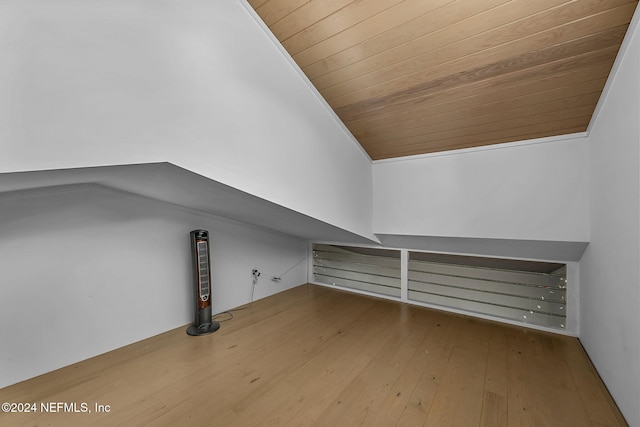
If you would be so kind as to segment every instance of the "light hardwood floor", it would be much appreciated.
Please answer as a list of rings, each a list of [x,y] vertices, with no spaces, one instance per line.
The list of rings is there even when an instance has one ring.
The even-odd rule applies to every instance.
[[[576,339],[417,307],[311,285],[304,285],[251,304],[236,312],[215,334],[194,338],[185,334],[186,326],[111,352],[0,390],[0,402],[37,402],[39,412],[31,414],[0,413],[0,425],[103,426],[127,425],[194,426],[314,425],[349,426],[617,426],[625,423]],[[41,402],[86,403],[91,413],[42,413]],[[111,406],[109,413],[95,413],[95,403]]]

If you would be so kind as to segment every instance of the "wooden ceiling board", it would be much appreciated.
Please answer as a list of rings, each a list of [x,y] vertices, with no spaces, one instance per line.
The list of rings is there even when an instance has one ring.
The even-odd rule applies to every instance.
[[[502,110],[497,113],[493,111],[493,106],[481,106],[434,115],[427,120],[410,122],[400,129],[396,126],[380,129],[373,133],[364,132],[356,137],[364,145],[383,144],[391,138],[395,139],[400,143],[402,138],[417,137],[436,132],[479,126],[509,119],[513,125],[517,119],[533,117],[540,114],[560,112],[567,109],[581,107],[586,107],[590,114],[593,109],[594,101],[597,102],[600,92],[596,91],[567,98],[557,99],[549,102],[535,103],[536,99],[541,97],[532,97],[534,104],[526,105],[530,102],[529,98],[520,98],[513,102],[501,102],[505,104],[509,103],[515,106],[509,109]],[[598,85],[602,81],[595,81]],[[519,104],[526,104],[523,106],[517,106]],[[490,113],[483,113],[490,110]]]
[[[426,83],[418,87],[412,87],[410,92],[401,92],[382,98],[367,100],[335,109],[339,116],[347,123],[355,118],[369,116],[372,109],[389,111],[397,104],[407,105],[413,101],[415,109],[415,103],[435,105],[435,100],[428,98],[434,94],[448,89],[452,90],[472,84],[477,84],[479,90],[483,84],[489,84],[493,81],[513,73],[524,71],[528,69],[562,60],[563,49],[553,49],[549,51],[539,51],[531,58],[516,58],[510,61],[514,64],[507,73],[501,73],[504,64],[492,64],[481,69],[467,71],[459,75],[446,75],[434,81]],[[486,100],[490,100],[502,89],[509,88],[506,84],[494,86],[491,90],[480,90]],[[536,90],[535,85],[547,83],[548,81],[531,77],[523,80],[517,84],[532,86],[532,90]],[[457,95],[464,98],[472,94],[462,89]],[[455,101],[455,97],[450,96],[446,102]],[[605,62],[609,63],[613,60],[609,56]],[[613,56],[614,52],[610,50],[606,52]],[[618,46],[616,45],[612,47],[617,52]],[[405,112],[409,112],[412,108],[408,108]],[[537,64],[532,63],[537,59]]]
[[[506,131],[493,131],[486,133],[478,133],[466,136],[454,136],[432,141],[425,147],[424,143],[398,146],[389,146],[379,149],[371,149],[377,159],[407,156],[444,151],[455,149],[471,148],[486,145],[518,141],[528,139],[548,137],[555,135],[555,131],[566,129],[576,129],[572,133],[584,130],[586,120],[587,124],[590,116],[576,118],[563,120],[556,120],[540,125],[538,124],[521,128],[511,128]],[[488,141],[492,141],[491,144],[481,144]],[[390,157],[389,152],[395,154]],[[399,156],[394,155],[399,152]]]
[[[276,37],[282,42],[286,40],[290,37],[312,26],[317,22],[350,4],[353,0],[317,0],[315,1],[310,1],[306,3],[286,16],[269,26]]]
[[[283,18],[287,16],[291,13],[305,4],[309,2],[309,0],[294,0],[270,1],[262,0],[266,1],[258,7],[254,6],[261,18],[267,25],[271,25]]]
[[[501,143],[531,138],[562,135],[586,130],[637,4],[637,0],[334,0],[250,0],[249,2],[373,160]]]
[[[443,97],[443,102],[437,103],[431,98],[431,102],[405,109],[401,109],[394,114],[376,118],[371,121],[361,121],[358,127],[354,126],[353,133],[355,137],[363,137],[380,134],[380,132],[393,133],[392,129],[400,125],[405,129],[440,122],[443,117],[449,117],[453,114],[457,114],[460,120],[471,120],[470,115],[484,114],[488,112],[501,114],[511,109],[539,104],[550,103],[559,99],[568,98],[585,93],[598,92],[602,90],[612,63],[602,66],[597,74],[591,69],[585,72],[556,76],[539,81],[496,89],[493,93],[482,92],[459,99],[452,97],[448,100]],[[576,77],[572,82],[571,77]]]
[[[338,108],[355,103],[397,93],[439,79],[456,84],[461,75],[476,79],[488,78],[514,70],[537,65],[546,61],[553,61],[569,55],[576,55],[606,47],[622,39],[626,30],[626,25],[594,29],[589,20],[583,20],[580,25],[558,27],[551,30],[518,40],[507,45],[502,45],[442,62],[426,57],[413,62],[421,62],[421,67],[414,65],[409,66],[405,63],[361,76],[327,88],[317,87],[332,108]],[[525,53],[513,56],[514,52]]]
[[[492,114],[483,117],[479,116],[473,123],[454,122],[459,126],[452,126],[450,122],[431,126],[426,131],[421,128],[408,130],[402,135],[395,138],[396,144],[395,148],[422,144],[424,140],[437,141],[443,138],[460,137],[470,136],[494,131],[515,129],[556,120],[562,120],[590,116],[593,111],[592,105],[582,105],[576,107],[550,111],[544,108],[544,112],[538,113],[529,111],[526,115],[511,118],[507,116]],[[362,144],[371,149],[382,148],[386,147],[386,138],[374,137],[363,139]]]
[[[378,55],[447,26],[446,22],[451,22],[454,18],[463,19],[488,9],[493,6],[508,2],[510,0],[488,0],[480,2],[447,2],[444,6],[431,9],[402,25],[393,27],[377,36],[370,39],[362,37],[360,42],[355,42],[359,40],[354,36],[350,48],[335,53],[327,52],[320,52],[308,66],[302,66],[310,79],[312,79],[337,70],[370,57]],[[416,11],[408,10],[408,16],[415,15]],[[297,60],[298,54],[293,59]]]
[[[283,45],[289,53],[293,55],[330,37],[334,34],[340,33],[360,23],[374,14],[374,16],[388,9],[402,0],[369,0],[365,2],[355,2],[350,4],[333,14],[326,17],[300,32],[283,41]]]
[[[375,103],[359,108],[352,106],[341,110],[341,115],[350,122],[351,130],[356,133],[368,129],[372,131],[379,127],[397,124],[400,121],[426,120],[432,114],[473,106],[480,106],[505,99],[509,100],[521,96],[584,82],[595,78],[606,77],[609,73],[617,52],[617,47],[612,47],[585,54],[577,61],[561,60],[535,67],[528,68],[494,78],[446,88],[435,88],[427,93],[414,97],[388,99],[384,102]],[[529,78],[535,76],[539,79]]]
[[[613,64],[613,58],[611,62],[599,65],[593,69],[583,69],[576,71],[543,78],[539,81],[513,85],[506,84],[496,88],[494,92],[488,93],[486,87],[479,84],[466,86],[462,89],[456,88],[434,94],[425,102],[420,103],[416,100],[408,106],[401,105],[395,109],[379,109],[351,122],[351,129],[355,137],[362,137],[386,132],[392,134],[399,124],[404,128],[420,126],[424,123],[432,123],[438,120],[440,114],[447,114],[453,112],[459,114],[465,114],[467,119],[472,119],[469,115],[481,114],[491,110],[502,111],[509,109],[520,108],[533,104],[557,101],[582,92],[582,87],[574,87],[587,81],[592,85],[593,79],[606,79]],[[596,87],[595,91],[599,93],[601,89]]]
[[[334,67],[340,67],[341,61],[339,54],[345,59],[343,65],[347,64],[350,58],[354,57],[355,52],[349,52],[348,49],[357,46],[354,51],[364,53],[364,46],[375,37],[393,30],[410,21],[421,19],[414,14],[414,4],[422,7],[421,13],[426,14],[452,3],[456,0],[432,0],[424,7],[424,0],[405,0],[404,2],[398,3],[382,12],[372,16],[370,18],[314,44],[311,44],[298,52],[292,54],[293,58],[301,67],[305,67],[309,76],[317,76],[329,71]],[[388,42],[392,39],[391,34],[386,34],[380,38]],[[381,43],[369,43],[379,48]],[[323,73],[323,66],[328,68]],[[415,26],[420,29],[425,26]],[[358,42],[363,39],[366,42]]]
[[[503,28],[503,23],[511,21],[507,19],[496,22],[489,22],[486,15],[502,7],[497,7],[457,23],[415,38],[396,47],[390,48],[379,54],[360,60],[339,69],[314,78],[318,89],[329,88],[346,80],[351,80],[355,77],[365,76],[370,80],[380,79],[384,80],[422,70],[430,64],[439,64],[480,51],[513,39],[508,32],[510,28]],[[539,5],[538,1],[534,2],[521,0],[528,5],[527,9],[534,9],[530,5]],[[540,3],[558,3],[558,0],[541,0]],[[434,27],[435,22],[428,24],[427,28]],[[523,24],[517,22],[513,24],[518,28]]]
[[[256,9],[265,3],[269,1],[270,0],[247,0],[250,5],[255,9]]]
[[[459,126],[451,126],[451,122],[437,123],[425,128],[399,129],[398,135],[393,137],[397,145],[418,144],[425,140],[433,141],[445,137],[471,135],[485,131],[514,128],[555,118],[561,117],[565,111],[551,110],[547,108],[539,108],[544,112],[537,112],[528,107],[525,114],[520,117],[509,118],[510,114],[518,114],[509,112],[491,113],[469,119],[469,122],[457,120],[453,121]],[[368,147],[377,147],[386,145],[387,138],[383,136],[362,137],[362,144]],[[579,105],[571,108],[579,108],[583,113],[579,116],[590,115],[593,111],[593,105]],[[547,115],[550,117],[540,118]]]
[[[389,48],[384,52],[350,64],[345,64],[338,70],[329,71],[321,75],[311,72],[311,67],[303,67],[308,76],[313,79],[318,89],[324,89],[344,81],[378,70],[397,70],[407,66],[415,69],[402,70],[404,75],[408,72],[424,70],[427,65],[442,63],[519,39],[561,25],[565,22],[584,18],[588,12],[600,12],[606,9],[601,1],[592,1],[577,5],[573,3],[565,4],[549,9],[545,7],[559,2],[557,0],[545,1],[523,1],[522,11],[518,14],[505,14],[506,18],[497,22],[490,22],[485,15],[506,7],[511,4],[500,6],[474,16],[459,23],[414,39],[394,48]],[[628,4],[628,0],[610,0],[606,5],[608,9],[620,2]],[[507,46],[508,53],[524,51],[518,46]],[[428,37],[428,48],[419,48],[426,43],[423,37]],[[538,12],[545,11],[525,18],[527,12]],[[624,17],[621,23],[627,23]],[[607,22],[598,17],[598,21]],[[548,44],[548,39],[541,42]]]

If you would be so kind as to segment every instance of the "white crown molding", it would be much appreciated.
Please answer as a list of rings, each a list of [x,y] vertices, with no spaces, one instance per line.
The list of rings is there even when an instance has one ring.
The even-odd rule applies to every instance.
[[[415,160],[434,157],[467,154],[477,152],[504,149],[536,144],[550,143],[554,143],[580,139],[586,139],[588,132],[580,132],[571,134],[548,137],[504,143],[460,149],[400,157],[385,159],[375,160],[371,163],[376,164],[394,162],[399,162]]]

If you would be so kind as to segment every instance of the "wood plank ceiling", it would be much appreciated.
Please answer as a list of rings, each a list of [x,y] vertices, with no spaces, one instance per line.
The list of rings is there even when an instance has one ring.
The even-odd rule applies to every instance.
[[[248,1],[370,156],[374,160],[581,132],[586,130],[636,6],[635,0],[259,0]]]

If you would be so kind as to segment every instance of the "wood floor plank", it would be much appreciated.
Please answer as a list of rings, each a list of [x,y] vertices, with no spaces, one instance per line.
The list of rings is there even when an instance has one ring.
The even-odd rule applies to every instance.
[[[350,322],[339,318],[337,326],[331,323],[336,313],[336,309],[340,310],[341,299],[346,300],[346,305],[353,310],[348,311],[342,306],[340,311],[349,317],[358,315],[360,309],[357,304],[353,305],[353,295],[333,295],[323,300],[323,304],[317,304],[318,311],[310,311],[308,306],[303,305],[299,307],[308,316],[304,319],[290,322],[274,334],[260,337],[257,341],[261,344],[254,344],[244,350],[239,354],[225,358],[223,362],[234,361],[227,368],[195,380],[199,383],[203,381],[228,384],[224,393],[218,397],[214,403],[207,406],[216,412],[216,419],[228,425],[250,425],[251,421],[247,419],[247,408],[256,406],[275,384],[279,384],[289,371],[303,364],[339,333],[339,329]],[[189,406],[185,404],[169,419],[176,423],[189,414]],[[185,389],[183,394],[188,395],[189,390]],[[275,398],[271,403],[277,405]],[[291,392],[296,391],[290,387]]]
[[[532,407],[533,395],[529,386],[530,380],[530,374],[528,368],[526,336],[515,330],[512,330],[507,333],[508,343],[507,365],[508,371],[508,421],[509,425],[516,425],[525,427],[530,426],[536,426],[536,421],[535,414],[536,408]]]
[[[363,426],[470,425],[494,426],[563,425],[624,426],[625,422],[576,339],[403,304],[312,285],[304,285],[243,307],[214,334],[201,337],[188,337],[183,327],[0,390],[0,402],[87,403],[91,413],[66,412],[0,413],[0,425],[95,426],[130,425],[169,426],[359,425]],[[109,413],[96,413],[94,403],[110,405]]]
[[[290,425],[317,425],[325,412],[331,409],[333,405],[339,405],[339,396],[362,372],[380,350],[380,344],[390,339],[394,329],[392,325],[393,320],[397,315],[397,310],[386,304],[381,306],[377,304],[371,312],[359,319],[359,323],[352,328],[351,336],[344,335],[341,342],[334,346],[327,348],[325,352],[312,360],[297,372],[293,372],[287,380],[290,384],[295,384],[305,398],[304,402],[300,405],[300,409],[290,421]]]
[[[494,328],[490,328],[486,333],[488,344],[487,368],[485,379],[483,403],[480,426],[493,427],[508,426],[508,400],[507,337]]]
[[[427,417],[440,383],[455,343],[457,331],[459,331],[462,318],[455,316],[447,316],[446,318],[438,317],[435,321],[424,347],[425,360],[422,372],[406,406],[401,413],[396,426],[410,426],[423,425]]]
[[[625,423],[600,378],[580,343],[576,340],[569,343],[563,348],[568,367],[587,412],[594,425],[624,425]],[[609,402],[609,405],[602,405],[604,401]]]
[[[443,375],[442,380],[430,409],[425,425],[451,426],[472,425],[477,424],[481,416],[489,344],[485,339],[485,330],[490,327],[486,322],[471,318],[464,318],[452,352]]]
[[[476,424],[481,415],[484,378],[484,366],[472,362],[478,358],[486,360],[486,355],[478,355],[475,351],[461,347],[456,346],[447,365],[442,381],[428,415],[425,425],[451,426],[468,425]]]
[[[380,411],[381,403],[388,394],[393,393],[399,396],[400,391],[391,389],[398,380],[407,364],[413,357],[421,344],[425,339],[425,330],[417,325],[425,319],[415,310],[410,310],[413,312],[410,320],[406,322],[402,331],[396,330],[383,346],[354,380],[349,383],[336,398],[333,405],[328,408],[318,420],[319,424],[334,425],[342,424],[370,426],[381,425],[389,425],[382,422]]]
[[[349,310],[332,310],[328,306],[322,321],[305,327],[305,334],[294,334],[300,337],[291,339],[284,345],[278,347],[276,351],[271,351],[274,359],[266,365],[267,369],[258,378],[263,382],[255,390],[239,398],[240,405],[248,407],[257,405],[265,400],[269,403],[259,411],[262,416],[269,413],[269,408],[279,408],[283,405],[288,405],[291,400],[281,401],[267,398],[271,388],[287,388],[294,400],[303,401],[304,393],[294,384],[288,380],[291,372],[297,372],[312,361],[325,353],[327,348],[342,348],[352,345],[358,327],[355,323],[360,323],[364,333],[366,324],[362,317],[372,310],[381,311],[372,301],[359,298],[360,306],[349,303],[353,307]],[[232,416],[228,424],[223,416],[219,417],[225,425],[231,424],[231,420],[237,418],[239,425],[251,425],[251,417],[243,413],[240,417]],[[343,334],[342,329],[345,325],[349,325],[348,331]],[[242,413],[245,409],[234,408],[235,413]],[[278,418],[283,419],[285,415],[279,410]],[[282,354],[291,355],[290,359],[283,359]],[[259,362],[263,365],[265,354]],[[273,369],[273,364],[283,369]],[[272,371],[277,371],[277,375],[271,375]]]
[[[429,336],[435,326],[437,316],[433,316],[433,313],[429,311],[423,311],[419,319],[422,325],[420,329],[423,336],[422,341],[409,361],[403,366],[397,379],[389,388],[387,392],[378,405],[370,411],[360,425],[365,426],[379,425],[383,426],[395,425],[405,408],[409,403],[411,395],[415,389],[419,380],[423,373],[427,364],[428,352],[428,346],[431,344]]]
[[[481,415],[480,426],[485,427],[493,427],[508,426],[507,403],[508,400],[506,396],[485,390],[483,398],[482,412]]]

